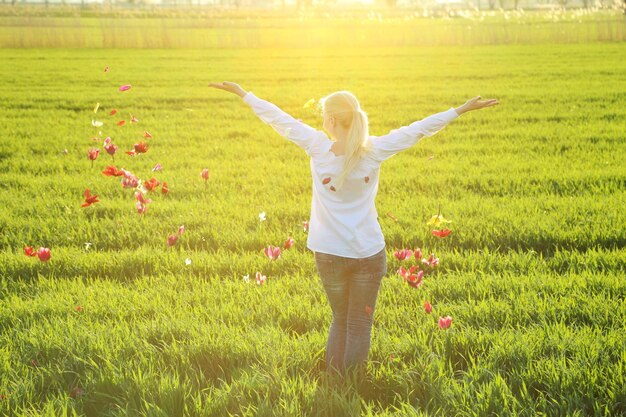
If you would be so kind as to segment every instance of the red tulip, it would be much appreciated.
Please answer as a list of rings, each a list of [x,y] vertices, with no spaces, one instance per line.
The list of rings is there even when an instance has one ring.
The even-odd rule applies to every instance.
[[[148,149],[148,146],[146,142],[144,141],[134,144],[134,148],[135,152],[140,153],[146,153]]]
[[[206,168],[201,171],[201,177],[206,181],[208,180],[209,176],[209,170]]]
[[[110,115],[114,115],[118,112],[117,111],[116,109],[112,109],[110,112]]]
[[[107,166],[103,172],[102,170],[102,174],[106,176],[120,176],[124,175],[124,171],[120,170],[119,170],[114,166]]]
[[[79,305],[77,306],[75,306],[75,311],[83,311],[83,307]]]
[[[417,288],[422,285],[423,281],[422,280],[424,273],[423,269],[417,272],[419,273],[415,274],[413,273],[418,269],[418,265],[414,265],[408,270],[402,267],[396,272],[403,277],[407,283],[415,288]]]
[[[421,260],[423,255],[421,250],[422,249],[418,248],[414,251],[414,255],[415,259],[420,260]]]
[[[295,241],[292,237],[288,237],[284,244],[284,249],[288,249],[292,247],[294,245]]]
[[[152,138],[152,136],[148,131],[144,131],[143,137],[148,139],[151,138]]]
[[[51,253],[49,248],[40,247],[37,252],[37,256],[39,257],[40,261],[45,262],[49,260],[51,256]]]
[[[257,284],[260,285],[264,284],[266,282],[267,278],[266,276],[257,271],[255,275]]]
[[[154,178],[154,177],[147,181],[142,182],[144,186],[148,191],[152,191],[161,183]]]
[[[31,246],[28,247],[24,245],[24,246],[23,250],[25,255],[28,256],[32,257],[37,256],[37,252],[33,249],[35,248]]]
[[[125,125],[126,121],[125,120],[121,120],[117,122],[117,126],[121,126]]]
[[[426,312],[426,313],[430,314],[432,312],[432,308],[431,304],[427,301],[425,301],[424,304],[424,308]]]
[[[432,234],[433,236],[444,237],[448,236],[452,231],[451,230],[446,228],[447,229],[439,230],[432,230]]]
[[[437,266],[439,262],[439,258],[435,258],[434,253],[430,255],[431,256],[427,259],[423,259],[422,262],[423,263],[432,267],[433,267]]]
[[[91,205],[92,204],[99,202],[98,197],[97,195],[91,195],[89,189],[86,189],[84,192],[85,203],[82,204],[81,207],[86,207]]]
[[[400,261],[409,259],[411,257],[412,253],[412,251],[408,249],[403,249],[394,252],[394,256]]]
[[[169,193],[169,189],[166,182],[163,182],[161,192],[163,193],[161,194],[167,195]]]
[[[447,316],[444,318],[440,317],[438,322],[440,330],[441,329],[446,329],[450,327],[452,320],[453,319],[449,316]]]
[[[324,178],[322,182],[324,185],[329,183],[331,180],[331,178],[329,177],[325,178]]]
[[[276,247],[270,245],[264,249],[264,252],[267,257],[271,260],[273,260],[278,259],[281,253],[281,249],[280,248],[276,246]]]
[[[119,87],[119,91],[125,91],[130,89],[131,87],[130,83],[129,85],[123,85]]]

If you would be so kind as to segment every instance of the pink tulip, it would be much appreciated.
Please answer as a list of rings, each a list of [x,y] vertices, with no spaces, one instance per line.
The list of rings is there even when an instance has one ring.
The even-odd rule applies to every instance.
[[[175,234],[168,236],[167,241],[169,247],[173,246],[177,241],[179,236]]]
[[[39,259],[43,262],[45,262],[49,260],[51,256],[50,248],[40,247],[37,252],[37,255]]]
[[[179,235],[182,235],[183,234],[185,230],[185,226],[183,225],[181,225],[178,230]]]
[[[294,244],[295,242],[293,238],[292,237],[288,237],[284,244],[284,248],[287,249],[291,248]]]
[[[273,260],[278,259],[281,253],[281,251],[280,247],[274,246],[269,245],[268,247],[264,249],[264,252],[267,257],[271,260]]]
[[[430,314],[432,312],[432,308],[431,304],[427,301],[425,301],[424,304],[424,308],[426,312],[426,313]]]
[[[146,204],[151,203],[152,200],[151,199],[147,199],[145,198],[143,193],[139,191],[138,190],[135,194],[136,200],[142,204]]]
[[[119,91],[126,91],[130,89],[131,87],[131,85],[129,84],[127,85],[123,85],[119,87]]]
[[[136,207],[138,212],[138,214],[145,214],[147,211],[147,205],[140,203],[142,202],[137,201],[136,203]]]
[[[153,173],[154,171],[158,171],[162,169],[162,165],[159,163],[157,163],[152,169]]]
[[[412,254],[413,254],[411,250],[407,249],[403,249],[394,252],[394,256],[399,260],[406,260],[410,258]]]
[[[434,254],[431,254],[429,258],[427,259],[422,259],[422,263],[423,263],[432,267],[433,267],[437,266],[439,262],[439,258],[435,258]]]
[[[447,316],[444,318],[440,317],[438,322],[440,330],[441,329],[446,329],[450,327],[452,320],[453,319],[449,316]]]

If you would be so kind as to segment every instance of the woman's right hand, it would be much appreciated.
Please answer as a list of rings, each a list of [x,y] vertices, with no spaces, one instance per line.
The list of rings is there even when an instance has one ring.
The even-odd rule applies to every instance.
[[[494,99],[484,100],[480,101],[481,96],[476,96],[468,101],[460,107],[455,108],[455,110],[459,115],[468,111],[481,109],[487,107],[499,104],[498,100]]]
[[[209,83],[208,87],[211,87],[221,89],[238,95],[242,98],[247,92],[237,84],[232,82],[224,81],[225,82],[217,83]]]

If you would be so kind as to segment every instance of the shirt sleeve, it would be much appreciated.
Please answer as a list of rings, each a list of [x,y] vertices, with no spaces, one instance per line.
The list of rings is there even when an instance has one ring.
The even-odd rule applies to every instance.
[[[270,126],[281,135],[294,143],[306,151],[309,156],[313,156],[322,151],[324,147],[324,143],[330,140],[323,131],[314,128],[296,119],[272,103],[257,97],[253,92],[249,91],[243,97],[243,101],[250,106],[255,113],[262,121]]]
[[[381,162],[391,157],[401,151],[409,148],[418,142],[425,136],[431,136],[435,134],[445,127],[448,123],[460,116],[452,107],[445,111],[431,115],[421,120],[414,122],[407,126],[403,126],[397,129],[392,130],[389,134],[377,137],[372,137],[371,141],[373,146],[374,158]]]

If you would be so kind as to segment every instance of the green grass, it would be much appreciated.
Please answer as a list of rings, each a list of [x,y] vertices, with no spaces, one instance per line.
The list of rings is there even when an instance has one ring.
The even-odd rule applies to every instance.
[[[11,416],[214,416],[386,415],[613,416],[626,413],[626,257],[625,212],[626,51],[623,44],[598,44],[346,49],[132,50],[0,49],[0,330],[0,414]],[[306,154],[262,123],[239,97],[206,87],[209,81],[234,81],[319,129],[322,121],[302,107],[306,101],[343,88],[354,92],[370,117],[370,134],[377,135],[461,103],[475,95],[499,98],[500,106],[463,115],[444,130],[382,164],[377,209],[387,244],[389,274],[383,281],[376,310],[367,379],[336,385],[323,372],[324,349],[331,315],[301,223],[309,217],[311,178]],[[99,172],[112,162],[93,136],[110,135],[120,148],[114,164],[147,179],[153,176],[171,187],[168,197],[154,192],[146,215],[136,214],[132,192]],[[395,272],[401,264],[392,253],[403,246],[438,255],[441,264],[420,289],[409,288]],[[440,208],[454,231],[447,239],[434,238],[425,222]],[[290,234],[297,244],[272,264],[261,252],[266,244],[281,245]],[[22,245],[50,246],[53,258],[47,263],[22,255]],[[153,134],[148,153],[132,158],[125,154],[147,129]],[[260,271],[269,276],[266,286],[243,282],[243,275]],[[175,247],[168,249],[165,239],[183,223],[187,229]],[[87,186],[102,200],[90,208],[80,208]],[[101,135],[91,125],[95,102],[101,103],[97,119],[105,121]],[[438,316],[452,315],[452,327],[444,332],[437,327]],[[115,127],[113,123],[131,112],[141,122]],[[86,150],[96,144],[102,150],[92,169]],[[199,174],[206,167],[212,173],[206,188]],[[434,305],[430,317],[421,308],[426,298]],[[128,82],[134,88],[121,94],[116,87]],[[70,397],[73,386],[83,389],[83,396]],[[149,171],[157,162],[164,165],[159,173]],[[267,222],[259,223],[259,212],[267,212]],[[115,107],[120,118],[106,115]]]

